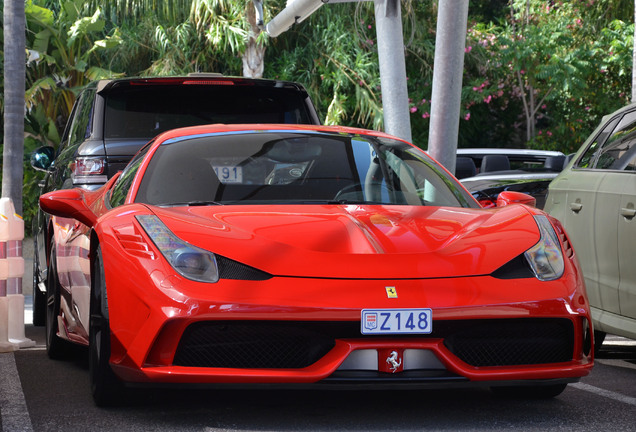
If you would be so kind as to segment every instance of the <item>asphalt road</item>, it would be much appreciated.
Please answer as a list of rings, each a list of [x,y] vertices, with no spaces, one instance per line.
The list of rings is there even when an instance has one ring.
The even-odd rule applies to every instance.
[[[34,347],[0,355],[0,432],[26,431],[305,431],[410,431],[415,430],[460,431],[548,431],[635,431],[636,423],[636,341],[609,336],[606,342],[607,349],[597,360],[593,372],[578,383],[570,385],[559,397],[548,400],[506,399],[497,397],[486,389],[378,391],[286,390],[264,389],[181,390],[131,390],[118,406],[105,409],[95,407],[90,396],[86,350],[78,349],[73,357],[60,361],[48,360],[44,345],[44,328],[30,325],[30,281],[24,284],[26,293],[25,335],[36,343]],[[32,280],[28,270],[24,281]]]
[[[457,390],[359,391],[244,389],[216,390],[132,390],[118,407],[104,409],[93,406],[89,390],[86,352],[79,349],[75,358],[61,361],[49,360],[44,350],[42,329],[26,326],[27,336],[37,341],[36,347],[0,355],[2,375],[9,374],[14,363],[14,377],[3,376],[0,391],[2,431],[309,431],[412,431],[416,430],[489,431],[509,430],[532,431],[634,431],[636,427],[636,342],[618,338],[610,338],[611,350],[602,355],[591,374],[579,383],[569,385],[561,396],[548,400],[503,399],[484,389]]]

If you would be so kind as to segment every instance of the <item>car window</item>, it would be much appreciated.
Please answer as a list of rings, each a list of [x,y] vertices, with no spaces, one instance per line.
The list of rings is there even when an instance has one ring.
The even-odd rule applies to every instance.
[[[71,176],[72,172],[72,167],[78,146],[91,134],[93,105],[94,91],[90,90],[85,90],[80,96],[74,105],[72,117],[70,121],[70,126],[63,140],[60,144],[59,152],[54,163],[57,168],[55,183],[60,184],[60,187],[64,189],[74,187]]]
[[[138,85],[110,91],[106,96],[104,139],[131,138],[144,138],[149,139],[166,130],[196,125],[218,123],[234,124],[239,123],[282,123],[309,124],[313,123],[307,109],[304,94],[296,90],[263,86],[229,86],[182,85],[176,86],[162,85],[159,92],[158,85]]]
[[[154,153],[139,187],[135,201],[158,205],[175,205],[187,203],[256,204],[367,203],[408,205],[425,205],[467,207],[476,206],[475,202],[457,182],[446,174],[424,152],[400,141],[373,137],[291,132],[233,133],[191,137],[164,143]]]
[[[590,168],[602,170],[627,170],[632,171],[636,170],[636,111],[625,113],[622,118],[620,117],[613,119],[590,145],[577,164],[577,168]]]
[[[609,122],[592,142],[576,165],[577,168],[592,168],[596,160],[598,151],[605,142],[614,130],[620,119],[620,117],[618,117]]]
[[[126,197],[137,172],[143,161],[143,159],[149,148],[152,143],[151,141],[143,148],[140,151],[131,161],[123,171],[112,190],[110,197],[110,207],[116,207],[124,204]]]
[[[92,117],[94,94],[94,90],[90,89],[83,92],[76,114],[73,119],[69,133],[69,145],[74,145],[79,144],[91,135],[92,127]]]
[[[632,155],[632,148],[636,148],[636,112],[631,112],[624,115],[615,130],[602,147],[599,153],[595,168],[600,169],[620,170],[624,169]]]

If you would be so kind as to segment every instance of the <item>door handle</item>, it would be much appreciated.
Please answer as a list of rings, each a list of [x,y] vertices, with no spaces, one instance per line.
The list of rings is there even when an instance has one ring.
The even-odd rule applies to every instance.
[[[621,208],[620,213],[622,216],[628,219],[630,219],[634,218],[635,215],[636,217],[636,209],[634,208]]]
[[[576,213],[580,212],[583,206],[580,202],[575,202],[569,204],[571,210]]]

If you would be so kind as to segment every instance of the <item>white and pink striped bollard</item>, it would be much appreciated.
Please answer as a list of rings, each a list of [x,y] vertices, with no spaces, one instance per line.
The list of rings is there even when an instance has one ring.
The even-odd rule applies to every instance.
[[[10,198],[0,198],[0,242],[6,244],[6,274],[0,274],[0,285],[4,284],[6,288],[6,296],[8,307],[8,341],[20,348],[33,347],[36,342],[25,337],[25,301],[22,289],[22,284],[24,273],[24,259],[22,255],[22,244],[24,237],[24,222],[21,216],[16,214],[14,206]]]

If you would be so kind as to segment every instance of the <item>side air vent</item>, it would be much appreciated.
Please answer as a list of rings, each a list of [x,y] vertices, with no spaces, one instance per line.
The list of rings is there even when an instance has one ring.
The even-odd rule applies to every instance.
[[[511,279],[534,278],[535,276],[524,255],[519,255],[492,273],[491,276],[500,279]]]

